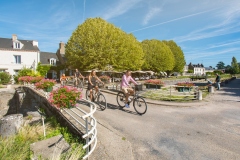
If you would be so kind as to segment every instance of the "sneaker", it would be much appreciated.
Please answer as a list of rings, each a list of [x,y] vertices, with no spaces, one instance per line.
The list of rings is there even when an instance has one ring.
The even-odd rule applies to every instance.
[[[130,107],[126,102],[125,106],[126,108],[130,108]]]

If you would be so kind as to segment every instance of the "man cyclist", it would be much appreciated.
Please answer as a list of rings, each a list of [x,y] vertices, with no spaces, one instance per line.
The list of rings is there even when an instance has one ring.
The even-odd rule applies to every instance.
[[[84,76],[82,76],[82,75],[78,70],[77,68],[74,75],[75,79],[75,86],[79,85],[78,84],[78,80],[81,80],[79,79],[80,77],[83,78],[83,83],[84,81]]]
[[[129,83],[130,82],[135,83],[133,84],[137,85],[137,83],[131,76],[131,71],[127,70],[125,74],[122,76],[121,89],[124,93],[126,97],[125,102],[125,107],[128,108],[129,108],[128,100],[129,96],[133,95],[134,93],[133,87],[132,89]]]

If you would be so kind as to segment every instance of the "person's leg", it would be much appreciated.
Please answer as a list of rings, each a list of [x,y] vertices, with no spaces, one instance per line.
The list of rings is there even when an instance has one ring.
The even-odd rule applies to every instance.
[[[124,93],[126,98],[125,99],[125,104],[127,104],[129,95],[128,94],[127,88],[122,88],[123,93]]]
[[[217,82],[218,90],[220,90],[220,82]]]
[[[93,94],[93,90],[92,89],[88,90],[90,91],[90,99],[92,102]]]

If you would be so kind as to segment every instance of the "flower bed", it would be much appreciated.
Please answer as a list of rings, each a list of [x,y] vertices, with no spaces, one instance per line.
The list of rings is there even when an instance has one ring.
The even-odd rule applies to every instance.
[[[195,87],[195,84],[194,83],[186,82],[179,82],[181,83],[177,83],[176,90],[177,88],[178,92],[190,92],[194,85]]]
[[[77,100],[81,99],[83,94],[76,89],[77,88],[66,86],[63,87],[59,88],[51,92],[48,99],[51,104],[56,107],[60,109],[61,108],[70,108],[76,106]]]
[[[154,79],[149,79],[151,80],[147,80],[143,83],[145,84],[147,89],[153,88],[157,89],[161,89],[161,88],[164,84],[165,83],[160,80]]]

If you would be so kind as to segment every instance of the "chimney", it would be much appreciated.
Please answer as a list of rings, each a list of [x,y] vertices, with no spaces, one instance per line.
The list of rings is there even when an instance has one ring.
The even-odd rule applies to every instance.
[[[64,42],[60,42],[59,45],[59,50],[60,54],[65,54],[65,46]]]
[[[37,46],[38,48],[38,41],[33,40],[33,43],[32,41],[33,46]]]
[[[17,35],[16,34],[12,34],[12,41],[16,41],[17,39]]]

